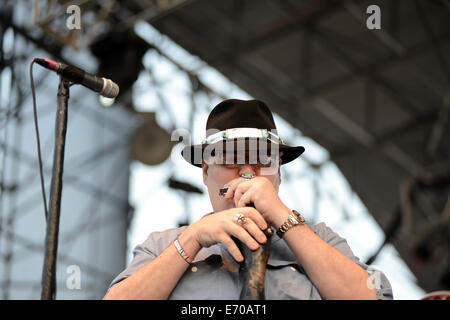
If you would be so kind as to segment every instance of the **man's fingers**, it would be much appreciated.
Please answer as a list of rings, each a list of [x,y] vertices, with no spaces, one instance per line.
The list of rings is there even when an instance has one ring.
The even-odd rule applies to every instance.
[[[262,230],[252,219],[248,218],[245,223],[242,224],[242,227],[247,230],[248,233],[256,240],[261,244],[265,243],[267,239]]]
[[[242,254],[238,248],[236,244],[232,239],[231,237],[226,234],[224,234],[219,238],[221,238],[220,241],[227,249],[236,261],[241,262],[245,259],[244,258]]]
[[[236,188],[234,192],[234,199],[235,207],[242,207],[246,205],[246,204],[250,202],[249,192],[248,192],[251,188],[251,184],[241,183]],[[248,201],[239,205],[240,201],[244,195],[248,195],[247,196],[245,199]]]
[[[224,185],[224,189],[226,186],[228,189],[226,195],[225,193],[225,198],[231,200],[229,199],[233,199],[235,197],[235,193],[238,188],[243,188],[241,187],[246,186],[247,189],[249,186],[250,185],[246,184],[247,180],[242,181],[242,179],[235,179],[235,180]]]
[[[241,207],[243,208],[238,208],[238,210],[241,210],[244,215],[249,218],[262,230],[264,230],[268,228],[267,222],[266,221],[262,215],[254,208],[250,207]]]
[[[244,226],[240,226],[234,223],[234,224],[230,226],[229,232],[230,234],[238,239],[245,244],[249,248],[252,250],[256,250],[259,246],[259,244],[252,235],[251,236],[247,230],[246,230]],[[248,218],[247,221],[243,224],[247,225],[248,223],[250,226],[251,220],[250,222]],[[258,238],[258,235],[255,237]]]
[[[260,243],[264,243],[267,239],[263,231],[267,228],[267,224],[262,216],[253,208],[247,208],[251,210],[245,213],[239,213],[235,214],[234,218],[235,220],[236,215],[240,214],[245,216],[245,222],[239,223],[237,225],[246,230],[249,235],[254,239]],[[259,220],[259,226],[254,220],[254,219]]]

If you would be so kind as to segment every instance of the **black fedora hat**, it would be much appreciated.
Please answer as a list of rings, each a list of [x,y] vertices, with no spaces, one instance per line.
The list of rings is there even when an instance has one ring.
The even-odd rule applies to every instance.
[[[206,138],[201,144],[185,146],[181,153],[184,159],[194,166],[201,167],[205,149],[220,145],[224,147],[229,146],[228,142],[234,142],[235,151],[240,148],[236,148],[236,141],[245,139],[245,148],[249,149],[249,140],[256,140],[265,142],[267,146],[267,150],[271,151],[271,146],[275,146],[283,165],[288,163],[300,156],[306,150],[301,146],[294,147],[286,145],[283,140],[279,138],[272,113],[266,104],[259,100],[248,100],[228,99],[221,102],[215,106],[209,115],[206,125]]]

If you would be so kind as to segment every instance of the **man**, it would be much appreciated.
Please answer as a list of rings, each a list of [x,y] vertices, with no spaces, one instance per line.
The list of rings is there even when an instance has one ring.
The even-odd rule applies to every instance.
[[[292,161],[304,152],[304,148],[287,146],[278,135],[271,111],[263,102],[256,100],[247,101],[230,99],[217,104],[208,117],[206,138],[201,145],[188,146],[183,149],[183,157],[191,164],[202,168],[204,183],[208,189],[213,211],[189,226],[151,233],[145,242],[135,248],[134,257],[129,267],[116,277],[112,282],[104,299],[238,299],[243,286],[242,278],[239,274],[239,264],[245,259],[234,239],[238,240],[252,250],[256,250],[267,241],[271,241],[271,248],[265,273],[264,292],[266,299],[392,299],[392,288],[383,273],[364,264],[353,254],[346,241],[339,236],[323,223],[309,226],[298,212],[287,207],[277,194],[281,181],[280,166]],[[278,231],[269,240],[263,231],[268,228]]]

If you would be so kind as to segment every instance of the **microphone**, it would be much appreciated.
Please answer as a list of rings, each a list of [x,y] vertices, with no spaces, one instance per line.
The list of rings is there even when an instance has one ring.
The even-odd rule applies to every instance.
[[[56,72],[60,75],[67,80],[77,84],[80,84],[96,92],[105,97],[110,98],[115,98],[119,93],[119,86],[109,79],[92,75],[81,69],[73,66],[60,63],[47,59],[36,58],[33,60],[40,65],[48,69]]]
[[[265,295],[264,291],[266,267],[270,253],[272,231],[270,225],[264,232],[267,238],[267,240],[265,244],[259,246],[255,251],[251,251],[246,245],[240,242],[236,237],[231,237],[238,247],[244,257],[244,261],[240,263],[239,270],[239,275],[240,279],[243,284],[240,294],[240,300],[265,300]],[[228,190],[228,187],[219,189],[219,196],[225,196]],[[255,208],[254,203],[250,203],[246,206]]]
[[[259,248],[254,251],[250,250],[247,246],[235,239],[235,241],[244,257],[244,261],[240,265],[239,273],[243,284],[240,294],[240,300],[265,300],[264,286],[267,261],[270,255],[272,231],[270,227],[263,231],[267,238],[266,243],[259,246]],[[246,206],[256,208],[253,203],[250,203]]]

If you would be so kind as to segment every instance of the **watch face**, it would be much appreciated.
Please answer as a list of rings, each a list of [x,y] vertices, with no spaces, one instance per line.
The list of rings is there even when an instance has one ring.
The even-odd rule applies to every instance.
[[[277,231],[277,235],[281,238],[285,232],[286,232],[292,227],[299,224],[303,224],[305,223],[305,219],[304,218],[301,214],[294,210],[291,210],[291,213],[286,221],[281,225]]]
[[[304,217],[298,212],[296,210],[292,210],[292,211],[299,220],[299,223],[304,223],[305,221]]]

